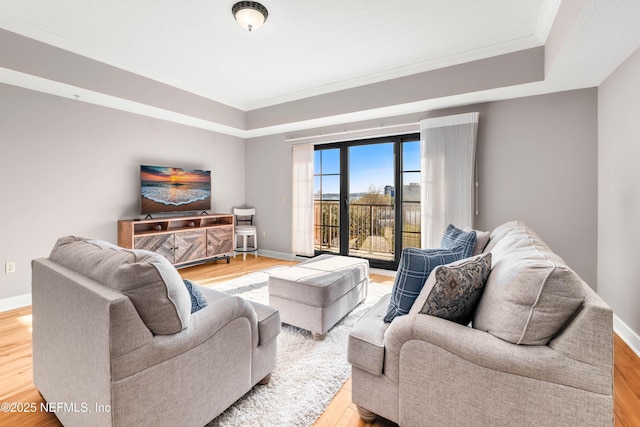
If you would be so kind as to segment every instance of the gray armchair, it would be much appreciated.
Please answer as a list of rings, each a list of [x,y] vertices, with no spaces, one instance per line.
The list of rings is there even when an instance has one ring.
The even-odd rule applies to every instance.
[[[209,305],[191,314],[191,297],[177,271],[161,256],[145,251],[125,250],[104,242],[68,237],[59,240],[49,258],[33,260],[32,290],[33,308],[33,360],[34,382],[45,400],[64,404],[56,415],[65,426],[203,426],[222,412],[259,382],[268,380],[275,367],[277,336],[281,329],[278,310],[205,288],[199,288]]]

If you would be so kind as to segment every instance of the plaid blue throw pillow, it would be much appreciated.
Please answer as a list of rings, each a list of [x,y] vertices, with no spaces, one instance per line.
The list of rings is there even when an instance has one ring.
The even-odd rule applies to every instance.
[[[457,228],[453,225],[449,224],[441,240],[441,248],[450,249],[463,245],[464,258],[470,257],[473,253],[476,243],[477,237],[475,231],[466,232]]]
[[[461,245],[448,249],[429,249],[405,248],[402,252],[401,257],[392,291],[390,302],[386,314],[384,318],[384,322],[389,323],[397,316],[408,314],[432,270],[437,266],[451,263],[464,258],[465,248]]]
[[[182,279],[190,295],[191,299],[191,314],[192,314],[207,306],[208,304],[204,296],[200,290],[195,284],[188,280]]]

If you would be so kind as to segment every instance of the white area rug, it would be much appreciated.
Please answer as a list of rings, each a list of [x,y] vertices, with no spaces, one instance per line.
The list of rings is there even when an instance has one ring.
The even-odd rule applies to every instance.
[[[311,426],[324,411],[332,399],[351,374],[351,366],[346,360],[347,338],[352,327],[361,316],[384,295],[392,291],[390,286],[373,283],[369,283],[368,295],[366,299],[329,331],[324,341],[314,341],[308,331],[284,324],[278,338],[277,366],[268,385],[255,387],[226,411],[206,426],[220,426]],[[287,267],[275,267],[268,270],[254,273],[211,287],[214,289],[241,296],[246,299],[268,304],[267,282],[269,271]]]

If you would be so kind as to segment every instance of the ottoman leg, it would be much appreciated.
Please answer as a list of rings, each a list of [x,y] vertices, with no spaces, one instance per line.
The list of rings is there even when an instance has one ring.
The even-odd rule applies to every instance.
[[[271,379],[272,373],[270,373],[260,381],[257,383],[260,385],[265,385],[269,383]]]
[[[315,333],[317,332],[312,332],[311,334],[312,338],[316,341],[322,341],[325,339],[326,335],[326,332],[325,334]]]

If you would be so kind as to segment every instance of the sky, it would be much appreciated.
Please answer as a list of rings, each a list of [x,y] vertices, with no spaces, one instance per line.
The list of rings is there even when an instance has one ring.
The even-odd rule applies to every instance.
[[[350,174],[349,193],[360,193],[368,191],[372,185],[378,190],[383,191],[386,185],[394,186],[394,159],[392,143],[381,143],[377,144],[354,146],[349,147],[349,166]],[[314,168],[314,174],[339,174],[339,149],[315,151]],[[420,151],[419,142],[404,143],[403,170],[420,170]],[[339,176],[324,176],[322,184],[323,193],[339,193]],[[409,182],[418,182],[417,174],[411,174]],[[316,191],[319,185],[320,179],[316,176]]]
[[[210,171],[177,168],[153,166],[143,166],[141,168],[141,180],[146,181],[171,182],[210,182]]]

